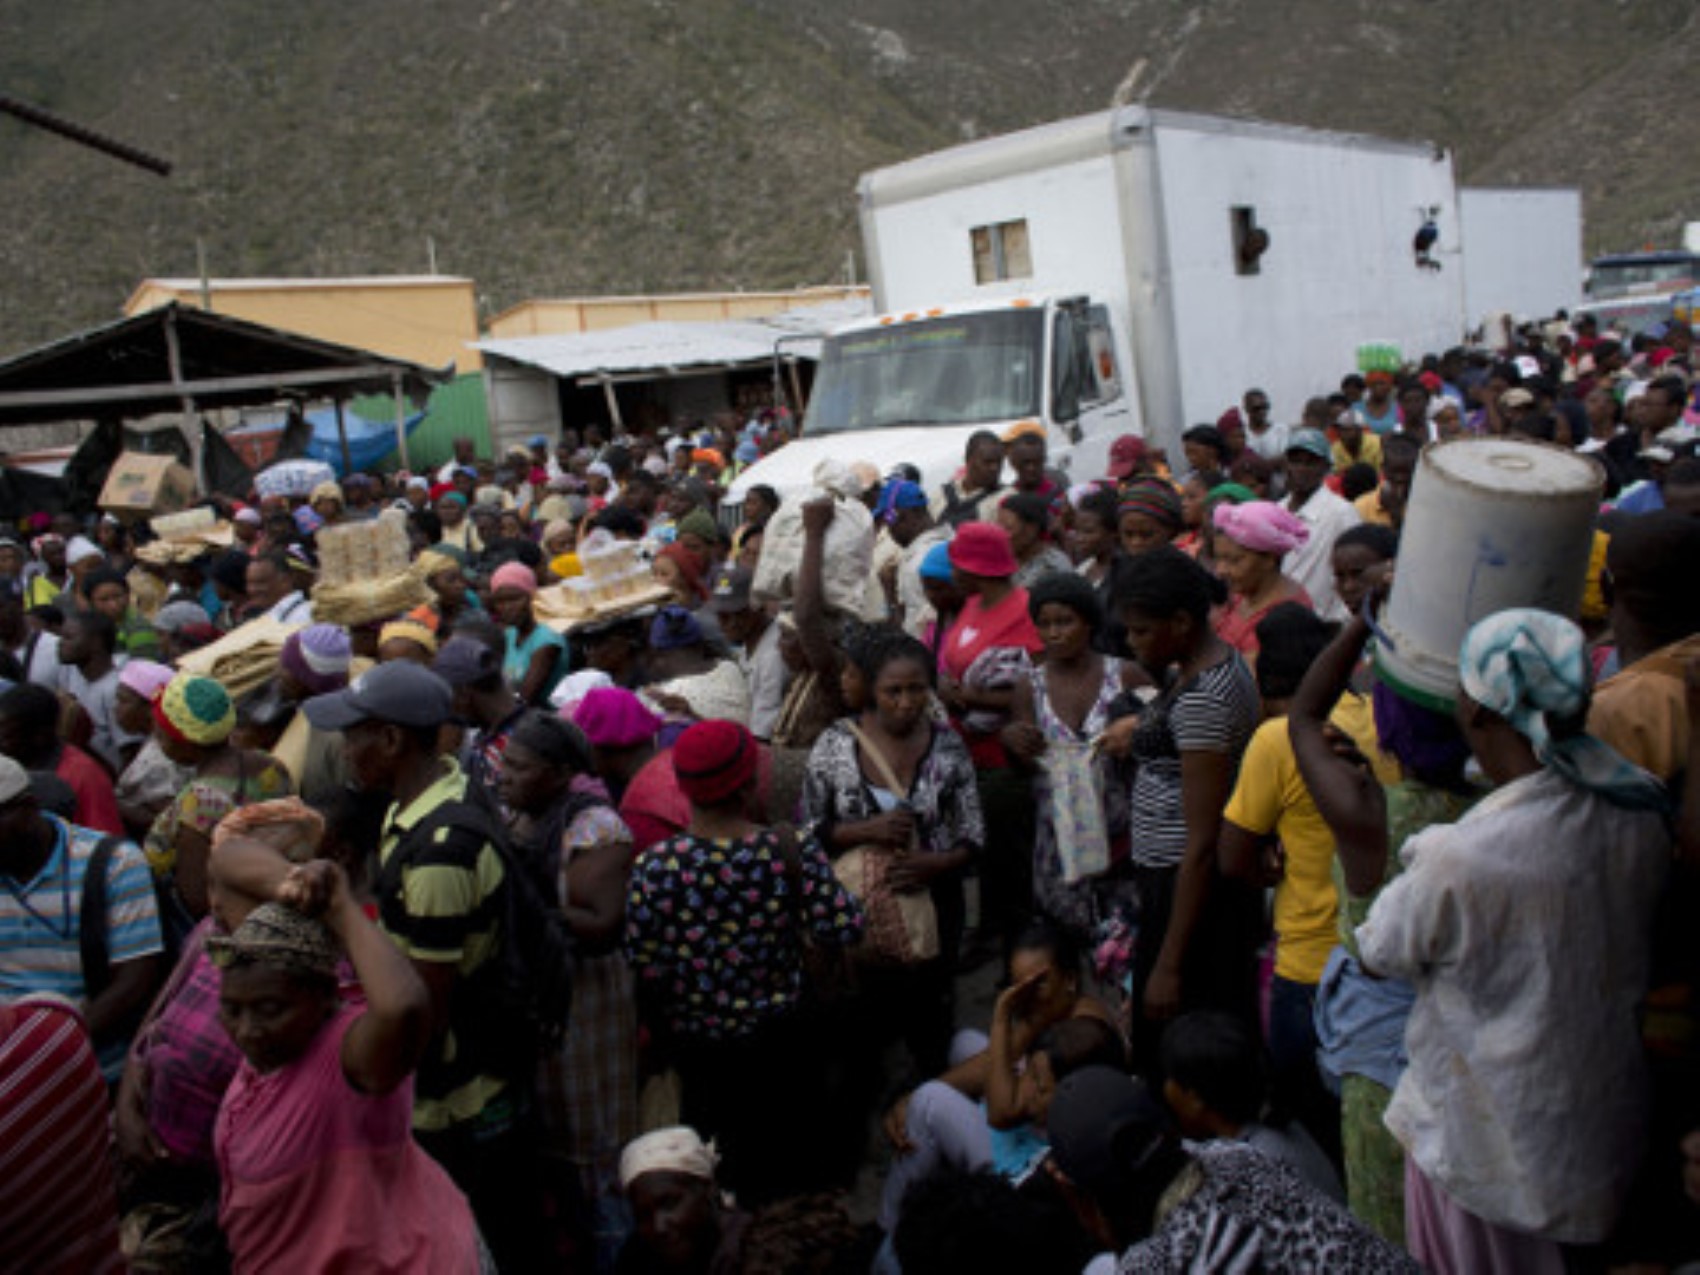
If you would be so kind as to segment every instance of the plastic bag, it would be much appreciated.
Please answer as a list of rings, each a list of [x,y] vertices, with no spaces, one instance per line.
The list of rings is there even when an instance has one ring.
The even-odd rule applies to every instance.
[[[787,602],[793,595],[804,542],[801,506],[808,500],[830,495],[835,503],[835,515],[826,532],[823,565],[823,589],[826,606],[844,614],[867,619],[868,590],[876,531],[871,515],[859,499],[860,482],[836,461],[826,460],[816,467],[813,476],[815,490],[798,500],[787,500],[767,524],[752,586],[754,597],[761,602]]]

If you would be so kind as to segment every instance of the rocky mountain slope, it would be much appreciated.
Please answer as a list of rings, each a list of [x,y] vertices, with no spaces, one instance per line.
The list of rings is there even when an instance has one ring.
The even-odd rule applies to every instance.
[[[934,0],[362,0],[362,4],[82,0],[0,0],[0,89],[172,159],[177,169],[165,180],[0,117],[0,354],[112,317],[136,281],[149,274],[194,274],[198,239],[214,275],[422,272],[432,240],[440,270],[475,276],[487,314],[532,295],[775,286],[839,279],[857,242],[852,191],[861,171],[959,141],[1106,106],[1139,63],[1132,91],[1153,103],[1438,141],[1455,149],[1466,181],[1583,185],[1591,249],[1669,240],[1700,207],[1700,154],[1682,143],[1686,76],[1700,48],[1695,6],[1685,0],[1284,0],[1279,6],[1246,0]]]

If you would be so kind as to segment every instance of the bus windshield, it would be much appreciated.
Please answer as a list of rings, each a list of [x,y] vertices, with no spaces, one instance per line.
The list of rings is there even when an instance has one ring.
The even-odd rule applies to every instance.
[[[1036,307],[931,319],[843,334],[827,339],[817,372],[804,429],[810,435],[917,425],[960,425],[1038,416],[1042,386],[1043,309]]]
[[[1588,283],[1588,294],[1595,299],[1605,299],[1626,294],[1634,290],[1653,290],[1695,279],[1700,260],[1684,253],[1657,257],[1602,259],[1593,263]]]

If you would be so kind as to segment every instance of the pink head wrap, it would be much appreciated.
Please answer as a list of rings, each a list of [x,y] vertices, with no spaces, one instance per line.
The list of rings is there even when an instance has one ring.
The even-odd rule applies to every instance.
[[[119,673],[119,683],[150,702],[175,677],[175,670],[166,665],[152,661],[134,658],[127,661]]]
[[[635,694],[623,688],[610,687],[590,690],[573,710],[571,719],[583,732],[592,745],[609,748],[628,748],[652,739],[664,723],[663,719],[651,712]]]
[[[498,568],[491,577],[491,588],[492,592],[507,588],[517,589],[529,594],[535,594],[538,587],[535,573],[532,569],[519,562],[509,562]]]
[[[1269,501],[1253,501],[1238,505],[1224,503],[1217,506],[1213,514],[1214,527],[1221,533],[1248,550],[1281,556],[1305,544],[1309,538],[1309,529],[1300,519],[1279,505]]]

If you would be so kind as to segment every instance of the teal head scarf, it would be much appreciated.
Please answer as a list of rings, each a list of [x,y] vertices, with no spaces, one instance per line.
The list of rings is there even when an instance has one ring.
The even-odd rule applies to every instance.
[[[1585,640],[1577,625],[1553,613],[1525,608],[1499,612],[1480,621],[1467,634],[1460,650],[1460,678],[1463,691],[1473,700],[1506,720],[1517,732],[1529,740],[1539,760],[1571,782],[1628,809],[1670,811],[1669,793],[1658,779],[1579,727],[1589,699],[1590,679]]]

